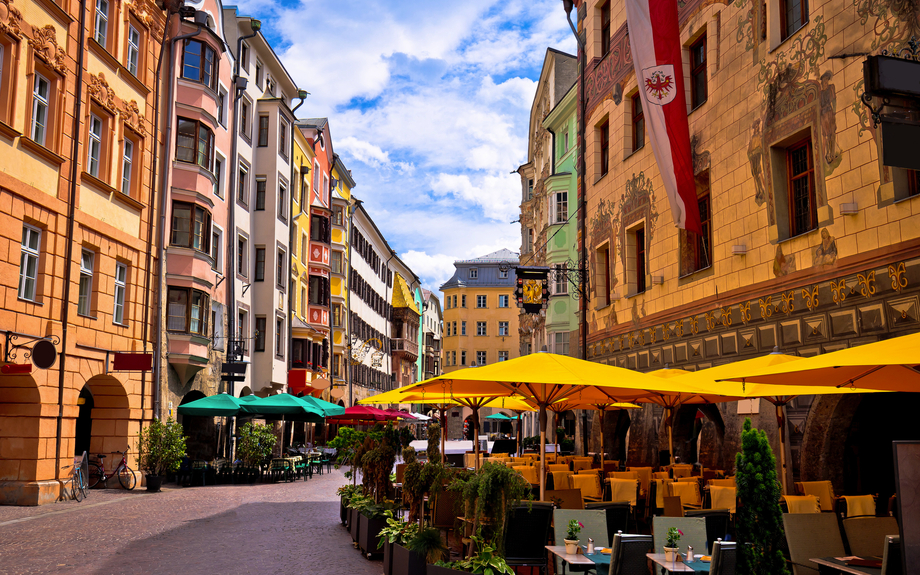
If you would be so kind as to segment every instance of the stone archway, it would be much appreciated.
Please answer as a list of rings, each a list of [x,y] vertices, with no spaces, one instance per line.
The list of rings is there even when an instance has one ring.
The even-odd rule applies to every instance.
[[[47,437],[41,437],[41,396],[36,383],[31,375],[0,375],[0,504],[29,504],[23,484],[53,478],[55,469],[56,459],[45,459],[45,453],[38,448]]]
[[[86,381],[80,395],[84,395],[84,389],[91,395],[92,399],[89,447],[88,451],[90,455],[103,454],[107,455],[106,470],[117,464],[118,458],[111,456],[117,451],[124,451],[136,446],[136,441],[130,431],[130,423],[131,415],[128,397],[124,386],[116,377],[109,375],[96,375]],[[136,453],[132,453],[131,457],[136,457]]]
[[[604,451],[608,454],[606,460],[615,460],[625,463],[627,456],[627,436],[631,422],[631,418],[628,410],[614,410],[606,413],[602,432],[604,433]],[[600,418],[600,412],[594,412],[594,417]],[[599,442],[596,446],[598,452],[600,449]]]
[[[818,395],[812,405],[806,423],[799,455],[799,475],[802,481],[831,480],[836,492],[843,493],[844,484],[843,461],[846,440],[857,409],[864,396],[858,394]]]

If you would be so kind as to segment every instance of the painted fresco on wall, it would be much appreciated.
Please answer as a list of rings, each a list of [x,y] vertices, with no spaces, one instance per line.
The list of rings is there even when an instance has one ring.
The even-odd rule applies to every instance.
[[[775,258],[773,264],[773,272],[775,277],[779,278],[789,274],[790,273],[796,271],[796,265],[795,254],[785,255],[780,244],[776,248]]]
[[[631,179],[627,181],[625,194],[621,197],[616,216],[616,231],[620,246],[626,245],[625,233],[628,226],[645,219],[646,250],[652,244],[655,230],[655,225],[658,218],[657,203],[655,198],[651,179],[646,177],[644,173],[640,171],[638,175],[634,173]],[[622,269],[626,270],[626,254],[624,250],[618,249]]]
[[[756,119],[753,124],[751,138],[747,152],[751,171],[755,186],[755,195],[754,197],[756,205],[761,206],[765,203],[767,194],[764,176],[764,164],[763,143],[761,125],[761,119]]]
[[[813,265],[816,267],[821,266],[832,265],[836,262],[837,256],[837,247],[835,239],[828,231],[827,228],[822,228],[820,233],[821,237],[821,242],[814,250]]]

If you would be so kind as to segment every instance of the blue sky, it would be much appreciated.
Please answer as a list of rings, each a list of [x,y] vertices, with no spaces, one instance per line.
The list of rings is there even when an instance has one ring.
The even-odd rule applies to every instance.
[[[513,170],[525,162],[529,113],[547,46],[574,54],[575,46],[560,0],[311,0],[289,1],[250,0],[238,3],[240,13],[261,19],[265,33],[298,85],[312,94],[298,112],[301,117],[329,117],[335,150],[343,158],[358,185],[354,190],[400,257],[421,277],[425,287],[435,290],[453,273],[452,261],[478,256],[501,248],[520,249],[520,225],[509,223],[518,217],[520,178]]]

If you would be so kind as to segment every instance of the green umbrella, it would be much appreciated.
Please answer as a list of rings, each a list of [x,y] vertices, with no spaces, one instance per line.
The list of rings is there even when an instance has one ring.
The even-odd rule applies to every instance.
[[[319,407],[290,394],[285,393],[265,397],[246,403],[241,403],[241,411],[245,413],[264,415],[273,415],[290,416],[298,420],[315,421],[321,421],[325,415]]]
[[[221,393],[217,395],[205,397],[179,406],[178,411],[179,415],[196,416],[233,416],[240,412],[242,404],[239,399],[226,393]]]
[[[515,421],[516,419],[508,416],[501,412],[499,412],[488,416],[484,419],[498,420],[507,421]]]
[[[258,400],[260,398],[259,397],[253,394],[249,394],[251,395],[242,396],[238,398],[240,402],[245,403],[250,403]]]
[[[306,395],[298,398],[313,405],[322,411],[325,417],[345,414],[345,407],[311,396]]]

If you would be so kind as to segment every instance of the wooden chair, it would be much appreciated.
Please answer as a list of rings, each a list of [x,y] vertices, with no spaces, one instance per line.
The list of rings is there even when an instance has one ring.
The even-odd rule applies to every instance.
[[[590,469],[592,468],[592,460],[589,458],[583,458],[581,459],[576,459],[572,461],[571,466],[572,471],[577,473],[579,470]]]
[[[731,475],[731,477],[719,479],[708,479],[708,485],[713,486],[732,487],[736,487],[735,477]]]
[[[559,509],[584,509],[584,503],[581,495],[581,491],[577,489],[557,489],[553,490],[545,490],[544,501],[556,504]]]
[[[570,477],[572,487],[580,490],[584,501],[594,501],[592,502],[602,501],[603,494],[598,476],[595,474],[590,475],[574,475]]]
[[[532,466],[527,465],[525,466],[512,466],[512,469],[516,471],[522,475],[529,483],[534,484],[539,484],[540,481],[537,472],[536,468]]]
[[[677,479],[681,477],[688,477],[692,475],[692,465],[688,464],[676,464],[671,467],[671,473],[673,479]]]
[[[819,571],[816,565],[808,560],[818,557],[840,557],[846,554],[842,538],[835,517],[831,514],[816,512],[799,514],[787,513],[783,515],[783,523],[794,575],[818,575]]]
[[[529,504],[521,505],[512,509],[505,524],[505,546],[504,553],[507,564],[513,568],[520,567],[538,567],[541,573],[545,574],[548,560],[545,544],[549,537],[554,510],[552,503],[532,502]]]
[[[680,497],[684,508],[695,509],[700,509],[702,506],[702,499],[698,481],[676,481],[670,484],[670,495]]]
[[[835,510],[840,517],[845,518],[850,517],[871,516],[873,517],[877,515],[876,510],[876,496],[872,495],[862,495],[858,496],[842,496],[838,498],[835,503]]]
[[[727,508],[732,515],[736,512],[737,490],[735,487],[728,487],[712,486],[709,488],[710,494],[710,506],[712,509]]]
[[[636,506],[638,502],[638,479],[630,479],[608,478],[607,483],[609,487],[611,501],[628,501],[631,505]]]
[[[811,495],[803,495],[799,496],[783,495],[782,499],[786,506],[789,514],[805,514],[820,513],[821,510],[817,496]]]

